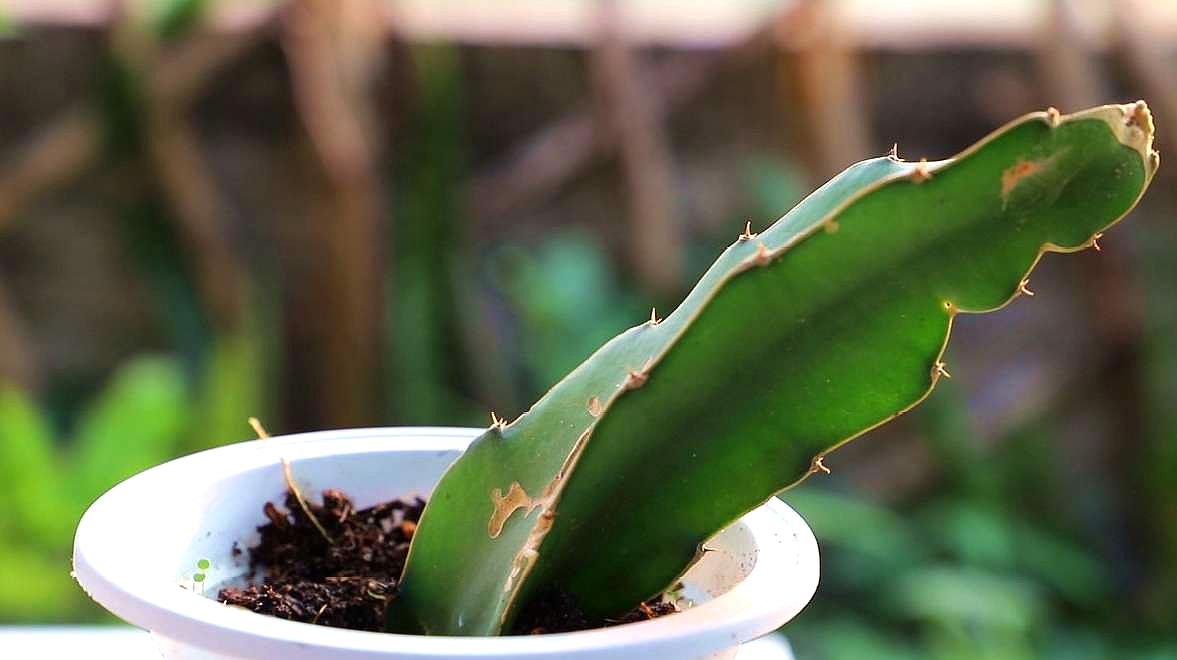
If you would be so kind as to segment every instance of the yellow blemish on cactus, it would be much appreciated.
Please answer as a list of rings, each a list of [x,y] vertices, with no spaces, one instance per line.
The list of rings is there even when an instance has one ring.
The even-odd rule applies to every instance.
[[[539,556],[539,548],[545,538],[551,530],[555,516],[555,508],[561,495],[562,487],[581,456],[593,429],[589,428],[582,432],[553,479],[545,486],[538,498],[527,498],[528,506],[525,516],[535,507],[543,506],[543,511],[529,533],[523,545],[513,558],[510,571],[503,587],[503,592],[513,599],[522,583],[523,579],[529,574]],[[496,503],[495,513],[491,520],[492,527],[500,511],[501,492],[496,488],[491,497]],[[506,512],[503,521],[512,514],[516,507]],[[502,623],[510,612],[504,609]],[[501,522],[498,529],[501,533]],[[515,483],[512,488],[519,485]]]
[[[592,417],[598,417],[602,414],[603,410],[600,400],[597,396],[592,396],[587,403],[587,410]]]
[[[505,496],[500,488],[493,489],[491,493],[491,499],[494,505],[494,510],[488,524],[488,535],[493,539],[500,535],[506,522],[517,509],[524,509],[524,517],[541,504],[541,500],[531,498],[519,483],[516,481],[511,483]]]
[[[1003,206],[1008,200],[1008,196],[1019,183],[1027,178],[1039,173],[1045,169],[1052,159],[1037,161],[1020,161],[1003,171],[1001,179],[1001,194],[1003,201]]]

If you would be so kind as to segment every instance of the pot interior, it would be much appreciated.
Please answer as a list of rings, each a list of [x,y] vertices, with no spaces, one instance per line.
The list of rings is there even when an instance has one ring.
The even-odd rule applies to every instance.
[[[180,587],[214,599],[220,587],[247,583],[249,548],[258,541],[257,528],[269,522],[262,511],[266,501],[281,506],[286,488],[276,450],[273,463],[248,466],[164,492],[157,504],[186,530],[182,533],[157,531],[139,550],[151,549],[149,555],[166,561],[169,576]],[[445,470],[461,453],[459,449],[441,449],[398,447],[394,440],[384,448],[349,451],[346,440],[325,444],[317,454],[296,448],[286,453],[296,480],[305,497],[317,504],[322,489],[335,488],[347,493],[359,509],[397,498],[419,495],[425,499]],[[749,574],[756,562],[756,541],[744,523],[737,523],[706,543],[709,552],[683,577],[683,589],[675,594],[682,608],[722,595]],[[338,453],[331,453],[332,444],[338,444]]]

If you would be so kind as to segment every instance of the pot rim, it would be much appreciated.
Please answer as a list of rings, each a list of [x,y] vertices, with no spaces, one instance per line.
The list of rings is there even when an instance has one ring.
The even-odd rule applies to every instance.
[[[758,544],[757,559],[749,574],[726,593],[670,616],[608,628],[531,636],[471,637],[421,636],[347,630],[287,621],[226,606],[167,581],[141,574],[127,552],[151,550],[108,533],[134,504],[157,493],[208,486],[239,473],[270,466],[279,468],[282,456],[296,466],[300,459],[378,451],[461,451],[484,430],[452,427],[398,427],[350,429],[303,433],[229,445],[179,458],[141,472],[110,489],[90,506],[79,523],[74,542],[74,576],[89,596],[120,618],[172,640],[223,653],[256,652],[262,640],[285,648],[291,658],[328,649],[348,658],[373,657],[401,654],[422,657],[526,657],[558,653],[572,655],[589,654],[622,646],[638,651],[642,646],[659,647],[672,638],[698,638],[698,651],[713,650],[751,640],[775,629],[801,611],[815,592],[819,576],[818,548],[811,531],[798,514],[775,498],[741,518]],[[716,640],[715,649],[705,649],[704,638]]]

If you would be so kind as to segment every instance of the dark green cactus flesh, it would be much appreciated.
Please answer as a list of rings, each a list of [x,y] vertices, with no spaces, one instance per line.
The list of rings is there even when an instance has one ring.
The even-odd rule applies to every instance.
[[[1140,101],[1061,116],[1054,109],[1018,118],[950,160],[913,163],[886,156],[852,165],[759,235],[746,232],[721,255],[679,307],[662,321],[653,318],[609,341],[512,423],[494,423],[446,473],[433,494],[416,533],[397,599],[390,609],[389,630],[458,635],[495,635],[510,627],[522,604],[555,586],[570,593],[591,616],[613,616],[666,589],[691,565],[704,541],[747,511],[824,467],[821,458],[841,444],[899,415],[921,401],[945,372],[942,358],[955,314],[996,310],[1026,290],[1027,275],[1044,252],[1068,252],[1092,246],[1101,232],[1124,216],[1142,195],[1159,163],[1149,109]]]

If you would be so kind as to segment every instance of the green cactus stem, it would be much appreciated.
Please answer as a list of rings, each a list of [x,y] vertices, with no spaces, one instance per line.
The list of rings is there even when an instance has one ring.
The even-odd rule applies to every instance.
[[[522,605],[551,589],[566,590],[593,617],[613,616],[670,587],[696,559],[703,541],[775,494],[825,468],[821,460],[835,448],[920,403],[946,371],[942,356],[957,313],[994,311],[1027,291],[1027,276],[1044,253],[1083,250],[1134,207],[1159,165],[1148,107],[1139,103],[1103,106],[1063,117],[1053,109],[1020,117],[948,161],[905,163],[893,155],[857,163],[817,190],[764,232],[745,231],[718,259],[673,314],[631,328],[605,344],[513,422],[496,421],[445,474],[423,512],[389,622],[390,630],[456,635],[495,635],[509,629]]]

